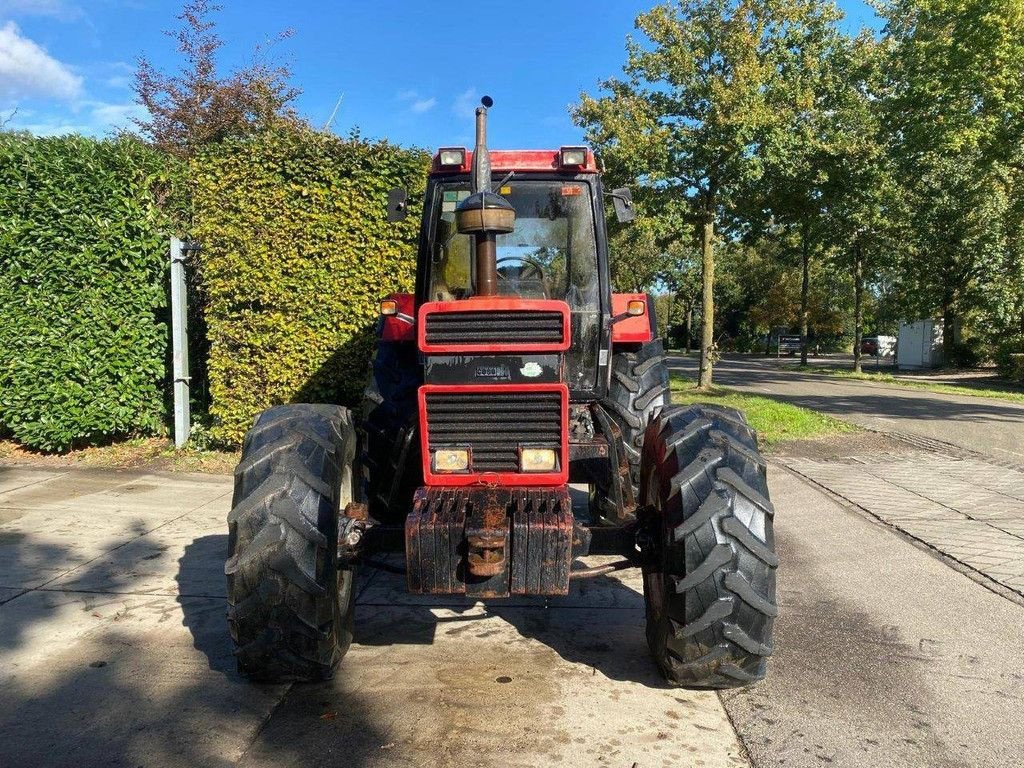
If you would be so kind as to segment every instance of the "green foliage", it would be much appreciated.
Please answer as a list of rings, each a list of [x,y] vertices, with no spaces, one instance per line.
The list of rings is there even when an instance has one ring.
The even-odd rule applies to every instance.
[[[960,341],[956,341],[949,345],[949,359],[945,361],[947,365],[957,368],[974,368],[980,365],[983,357],[980,340],[976,339],[967,339]]]
[[[996,341],[1021,325],[1024,300],[1021,267],[1024,258],[1019,237],[1021,208],[1017,201],[1024,173],[1024,42],[1024,3],[986,0],[890,0],[882,5],[891,55],[885,65],[889,91],[884,100],[891,151],[907,194],[911,228],[896,272],[905,308],[922,317],[941,311],[947,322],[973,317],[975,329]],[[947,360],[952,358],[951,338],[946,339]]]
[[[999,374],[1012,380],[1024,383],[1024,334],[1019,334],[1001,342],[997,348],[995,356],[995,360]]]
[[[353,137],[347,140],[302,129],[286,129],[222,143],[199,155],[192,164],[195,235],[203,244],[200,272],[207,299],[206,316],[210,348],[209,375],[214,439],[237,443],[257,413],[274,404],[296,401],[355,403],[363,389],[379,299],[391,291],[409,291],[413,287],[419,212],[428,158],[423,152]],[[405,186],[412,202],[409,218],[397,224],[385,222],[388,189]]]
[[[136,139],[98,140],[72,136],[40,139],[20,134],[0,133],[0,427],[28,447],[49,451],[62,450],[124,434],[161,432],[164,414],[165,358],[168,334],[165,293],[169,223],[157,204],[165,199],[175,168]]]
[[[710,385],[712,349],[717,335],[714,328],[715,264],[717,243],[741,206],[780,213],[754,201],[766,167],[773,167],[777,202],[790,224],[806,228],[806,221],[820,214],[819,173],[813,162],[824,132],[819,123],[829,109],[820,96],[831,84],[833,51],[842,39],[834,25],[839,16],[833,5],[821,0],[696,0],[692,2],[666,2],[637,17],[636,24],[645,39],[629,42],[625,78],[603,81],[604,93],[597,98],[584,94],[572,113],[613,173],[668,201],[649,210],[667,219],[660,228],[673,228],[680,255],[696,238],[682,230],[696,225],[700,243],[702,286],[702,343],[701,386]]]

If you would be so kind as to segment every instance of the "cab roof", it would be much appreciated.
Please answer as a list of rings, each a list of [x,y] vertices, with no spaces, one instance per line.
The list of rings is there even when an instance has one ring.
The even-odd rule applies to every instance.
[[[586,152],[586,162],[582,165],[561,165],[560,160],[561,149],[531,150],[489,150],[492,172],[496,173],[513,171],[522,172],[545,172],[598,173],[599,171],[593,151],[588,148]],[[440,149],[432,158],[431,175],[451,175],[467,173],[471,171],[473,154],[472,150],[464,149],[464,163],[460,166],[441,166],[440,161]],[[442,149],[460,149],[446,147]]]

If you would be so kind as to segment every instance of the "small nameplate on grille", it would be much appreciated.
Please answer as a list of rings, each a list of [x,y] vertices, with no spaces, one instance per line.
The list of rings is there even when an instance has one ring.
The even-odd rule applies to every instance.
[[[441,384],[510,383],[556,383],[560,381],[560,354],[547,354],[471,356],[467,355],[432,355],[426,358],[425,383]]]

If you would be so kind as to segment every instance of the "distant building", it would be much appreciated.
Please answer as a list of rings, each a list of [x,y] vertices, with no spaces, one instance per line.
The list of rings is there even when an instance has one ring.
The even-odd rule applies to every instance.
[[[898,368],[907,370],[936,368],[942,365],[943,329],[941,320],[928,320],[900,323],[896,361]]]

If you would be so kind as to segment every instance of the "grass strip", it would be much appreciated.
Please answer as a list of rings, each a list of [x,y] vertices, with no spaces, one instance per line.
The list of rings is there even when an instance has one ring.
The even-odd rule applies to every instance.
[[[860,431],[859,427],[809,409],[774,400],[767,397],[742,393],[727,388],[715,387],[706,391],[698,391],[693,382],[674,375],[671,380],[673,404],[707,403],[736,408],[745,413],[749,422],[758,432],[761,446],[767,448],[782,441],[815,439]]]

